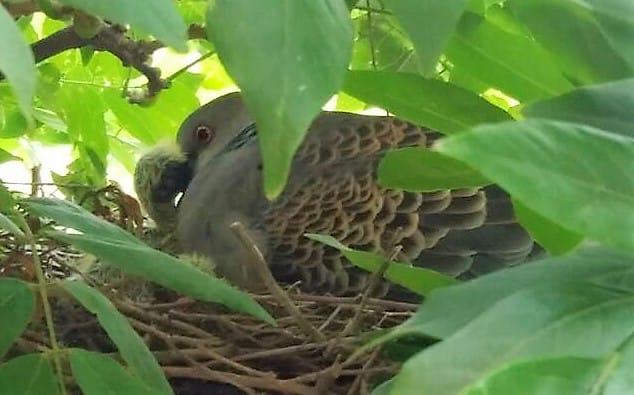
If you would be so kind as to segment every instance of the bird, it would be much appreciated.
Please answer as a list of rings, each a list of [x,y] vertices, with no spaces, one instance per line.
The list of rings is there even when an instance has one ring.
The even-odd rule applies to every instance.
[[[159,220],[174,230],[184,250],[212,258],[218,274],[237,286],[248,290],[258,288],[263,283],[248,261],[253,258],[228,227],[237,220],[245,225],[252,240],[262,253],[275,279],[284,284],[298,284],[304,292],[346,296],[359,294],[367,287],[371,274],[355,266],[344,257],[341,251],[307,238],[306,233],[328,234],[350,248],[386,255],[399,250],[396,260],[465,280],[535,259],[544,252],[516,218],[509,194],[496,185],[426,192],[405,191],[381,186],[377,180],[377,166],[388,150],[407,147],[430,147],[444,135],[393,116],[375,116],[324,110],[312,121],[302,142],[292,160],[290,175],[280,196],[268,201],[263,192],[262,158],[258,142],[257,127],[240,92],[234,92],[220,97],[202,106],[186,118],[179,129],[176,140],[179,153],[161,148],[139,162],[135,177],[144,197],[140,199]],[[383,298],[398,287],[384,280],[372,295]],[[151,172],[153,177],[140,177]],[[144,165],[155,170],[143,170]]]

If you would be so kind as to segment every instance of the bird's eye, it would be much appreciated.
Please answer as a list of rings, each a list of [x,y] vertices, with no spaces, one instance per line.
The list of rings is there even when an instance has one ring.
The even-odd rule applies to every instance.
[[[206,144],[208,143],[213,139],[214,135],[214,131],[209,127],[205,125],[200,125],[196,127],[195,132],[195,137],[198,142],[202,144]]]

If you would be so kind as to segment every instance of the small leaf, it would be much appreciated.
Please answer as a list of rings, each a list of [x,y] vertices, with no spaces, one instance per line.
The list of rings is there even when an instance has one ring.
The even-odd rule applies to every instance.
[[[398,262],[390,262],[384,276],[385,278],[394,283],[402,286],[420,295],[426,295],[435,289],[459,283],[455,278],[447,276],[432,270],[418,267],[413,267],[407,264]],[[371,272],[375,272],[379,270],[385,262],[387,258],[377,254],[355,250],[345,246],[330,236],[315,234],[305,234],[306,237],[337,249],[342,252],[345,257],[358,267]]]
[[[46,354],[26,354],[12,359],[0,365],[0,394],[39,395],[45,394],[50,395],[56,395],[60,394],[60,389],[49,358]]]
[[[352,26],[347,7],[341,0],[258,0],[215,0],[210,2],[207,18],[207,30],[215,45],[223,65],[242,90],[246,104],[258,127],[264,166],[264,187],[267,198],[272,198],[281,193],[289,173],[291,160],[313,118],[318,114],[322,106],[342,86],[344,74],[350,60],[353,36]]]
[[[425,148],[412,147],[389,151],[379,164],[378,173],[379,184],[385,187],[403,189],[409,191],[433,191],[445,189],[467,188],[485,186],[491,182],[467,165],[457,160]]]
[[[466,7],[467,0],[462,0],[447,2],[440,2],[436,0],[386,0],[386,6],[392,10],[399,21],[411,38],[418,58],[420,67],[424,76],[429,77],[436,73],[436,66],[439,58],[453,31]],[[425,23],[421,23],[421,18],[425,19]]]
[[[377,105],[400,117],[416,124],[425,126],[444,133],[454,133],[482,123],[489,123],[505,121],[510,119],[509,115],[499,108],[494,106],[474,93],[446,82],[435,80],[426,79],[414,74],[371,71],[348,71],[343,89],[346,93],[373,105]]]
[[[102,354],[90,351],[79,349],[69,349],[69,358],[72,371],[83,393],[87,395],[113,394],[148,395],[157,394],[157,389],[151,387],[131,374],[111,358]],[[170,387],[158,392],[160,394],[172,394]]]
[[[153,35],[160,40],[180,51],[184,51],[186,47],[186,26],[173,1],[167,0],[137,0],[133,1],[121,0],[111,0],[106,2],[90,0],[60,0],[61,3],[74,7],[103,18],[123,25],[130,24],[133,28],[145,33]]]
[[[499,185],[529,208],[561,226],[610,245],[634,251],[634,232],[627,231],[634,228],[634,152],[634,140],[586,126],[546,120],[529,120],[522,122],[477,127],[468,132],[444,139],[437,144],[437,150],[465,162]]]
[[[18,336],[24,331],[31,320],[33,316],[35,308],[35,296],[27,284],[19,280],[12,278],[0,278],[0,321],[2,324],[2,330],[0,330],[0,357],[4,356]]]
[[[627,79],[623,80],[613,81],[602,84],[582,87],[561,96],[533,103],[527,106],[523,111],[526,116],[538,118],[544,118],[588,125],[610,132],[621,134],[625,136],[634,137],[634,114],[632,110],[634,103],[634,79]]]
[[[63,280],[59,285],[75,297],[87,310],[96,315],[97,319],[108,335],[117,347],[122,358],[129,366],[133,374],[141,379],[145,384],[156,392],[162,394],[172,394],[171,389],[158,363],[142,339],[134,330],[127,320],[102,293],[81,282],[70,280]],[[84,362],[94,362],[94,359],[84,360]],[[83,354],[84,357],[89,358],[88,354]],[[74,372],[78,366],[73,365]],[[96,354],[90,354],[91,359]],[[114,380],[111,377],[104,380]],[[82,386],[87,385],[82,382]],[[73,360],[71,355],[71,364]]]

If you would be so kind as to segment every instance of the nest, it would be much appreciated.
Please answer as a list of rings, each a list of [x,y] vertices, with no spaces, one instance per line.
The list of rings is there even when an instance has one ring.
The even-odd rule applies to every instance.
[[[374,386],[395,374],[399,366],[378,349],[362,353],[355,353],[373,331],[393,327],[410,317],[419,305],[408,303],[369,298],[371,289],[358,297],[341,297],[305,294],[292,286],[253,296],[275,319],[279,326],[275,327],[249,316],[238,314],[218,305],[188,299],[160,287],[139,280],[119,276],[114,281],[102,281],[99,286],[142,337],[159,362],[177,395],[210,394],[368,394]],[[99,325],[95,317],[64,295],[55,295],[52,303],[59,341],[65,347],[78,347],[109,354],[117,358],[117,350]],[[42,243],[38,253],[49,276],[58,277],[72,275],[68,261],[81,259],[81,255],[67,247],[48,240]],[[50,345],[42,319],[31,324],[10,352],[9,357],[49,349]],[[7,247],[8,253],[0,267],[0,276],[17,275],[24,277],[28,275],[29,251],[12,251]],[[20,273],[8,269],[8,262],[20,262]]]

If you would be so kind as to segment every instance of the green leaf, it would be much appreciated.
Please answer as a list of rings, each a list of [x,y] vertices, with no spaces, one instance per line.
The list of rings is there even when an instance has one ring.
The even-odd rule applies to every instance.
[[[80,388],[85,395],[112,394],[149,395],[156,394],[158,390],[149,386],[127,371],[119,364],[109,357],[95,352],[79,349],[70,349],[69,354],[70,366]],[[169,387],[158,393],[167,394],[173,393]]]
[[[446,82],[427,79],[414,74],[368,71],[348,71],[343,90],[350,95],[358,98],[370,104],[377,105],[408,121],[434,129],[444,133],[453,133],[458,132],[481,123],[489,123],[505,121],[510,119],[509,115],[499,108],[494,106],[474,93]]]
[[[39,395],[45,394],[50,395],[56,395],[60,394],[60,389],[56,377],[52,368],[50,358],[44,354],[27,354],[12,359],[0,365],[0,394]]]
[[[447,2],[441,2],[434,0],[387,0],[386,6],[393,11],[399,21],[411,38],[415,49],[423,76],[429,77],[436,73],[437,62],[466,7],[467,0],[462,0]],[[424,19],[425,23],[420,22]]]
[[[630,276],[634,269],[634,256],[603,247],[580,249],[573,254],[543,260],[503,270],[465,282],[459,285],[438,290],[430,295],[415,316],[396,330],[396,335],[415,333],[446,339],[456,333],[463,327],[500,301],[517,292],[541,287],[553,289],[559,289],[574,283],[587,283],[598,282],[605,278],[624,278]]]
[[[79,281],[65,280],[59,284],[84,306],[87,310],[96,315],[97,319],[102,327],[117,347],[122,358],[128,365],[133,374],[140,378],[144,383],[158,393],[165,394],[172,394],[171,389],[158,363],[142,339],[134,330],[127,320],[105,296],[95,289]],[[76,365],[72,365],[75,372]]]
[[[542,215],[536,213],[517,200],[513,200],[513,205],[514,211],[518,220],[534,239],[552,255],[560,255],[569,252],[582,242],[583,237],[577,233],[558,225]]]
[[[389,151],[379,164],[378,173],[379,184],[385,187],[403,189],[409,191],[431,191],[447,189],[478,187],[490,184],[488,180],[467,165],[457,160],[425,148],[412,147]]]
[[[337,0],[260,0],[256,2],[249,0],[215,0],[210,2],[207,18],[207,29],[215,44],[220,58],[229,73],[241,88],[248,108],[258,126],[264,166],[264,188],[267,197],[272,198],[281,193],[289,173],[291,160],[313,118],[318,114],[326,100],[338,91],[342,84],[345,71],[350,59],[353,35],[349,13],[344,2]]]
[[[0,70],[5,76],[18,100],[18,104],[21,110],[28,122],[32,122],[32,103],[35,92],[36,84],[36,69],[33,54],[31,49],[22,36],[22,34],[11,16],[4,7],[0,7],[0,44],[0,53],[4,55],[0,57]]]
[[[582,6],[583,2],[566,0],[512,0],[506,2],[517,18],[529,28],[533,36],[554,58],[562,70],[566,70],[566,77],[577,85],[588,84],[629,77],[632,70],[619,53],[614,50],[606,38],[600,25],[590,11]]]
[[[390,262],[384,276],[385,278],[394,283],[402,286],[420,295],[428,295],[433,289],[449,286],[460,282],[454,278],[447,276],[432,270],[418,267],[413,267],[405,263],[397,262]],[[387,258],[377,254],[355,250],[345,246],[331,236],[316,234],[305,234],[307,238],[317,241],[341,251],[345,257],[358,267],[371,272],[377,272],[383,265]]]
[[[167,137],[173,138],[183,120],[193,111],[199,107],[200,103],[196,96],[196,90],[203,77],[195,74],[185,73],[173,81],[169,89],[162,91],[156,100],[151,106],[143,107],[131,104],[115,91],[108,91],[103,94],[104,99],[108,107],[115,115],[119,124],[125,128],[133,136],[147,145],[153,145]]]
[[[24,199],[25,204],[34,212],[40,216],[51,218],[60,225],[72,228],[82,232],[82,234],[71,234],[53,231],[48,233],[51,237],[72,244],[85,251],[101,258],[108,263],[124,272],[150,280],[166,287],[201,300],[223,304],[232,309],[250,314],[269,323],[275,324],[273,318],[248,295],[233,287],[223,280],[210,276],[189,264],[150,247],[119,227],[95,216],[77,205],[63,200],[39,198]]]
[[[86,147],[90,147],[99,157],[102,162],[104,162],[109,151],[104,114],[106,110],[100,92],[93,87],[69,84],[59,91],[58,100],[68,132],[72,142],[74,143],[80,139]],[[85,110],[90,107],[90,111]]]
[[[629,393],[634,386],[634,377],[632,374],[634,367],[634,341],[630,338],[615,355],[618,359],[618,364],[615,369],[611,372],[610,379],[605,385],[603,395],[616,395]]]
[[[634,228],[634,152],[634,140],[617,135],[610,134],[591,127],[554,121],[528,120],[528,121],[477,127],[469,132],[447,138],[437,144],[439,151],[467,163],[506,190],[524,205],[563,227],[607,244],[634,251],[634,232],[627,231]]]
[[[26,119],[22,111],[19,107],[4,103],[0,108],[0,138],[6,139],[9,138],[14,138],[22,136],[27,132],[28,127]]]
[[[594,16],[599,26],[602,33],[615,51],[629,63],[630,70],[634,70],[634,47],[631,39],[634,35],[634,3],[628,0],[575,0],[570,3]]]
[[[560,358],[537,359],[513,363],[502,368],[468,390],[464,395],[484,395],[499,394],[528,395],[541,394],[564,395],[571,395],[586,394],[590,388],[598,388],[601,384],[601,371],[604,361],[597,359],[574,357],[558,357]]]
[[[2,213],[0,213],[0,228],[5,230],[8,231],[19,239],[23,240],[25,236],[21,229],[8,217]]]
[[[0,330],[0,357],[4,356],[18,336],[24,331],[31,320],[33,316],[35,308],[35,296],[26,283],[13,278],[0,278],[0,322],[2,322],[2,330]]]
[[[634,114],[632,110],[634,103],[634,79],[627,79],[579,88],[571,92],[558,97],[541,101],[528,105],[522,112],[529,117],[554,119],[593,126],[610,132],[617,133],[634,138]]]
[[[97,0],[60,0],[61,3],[77,8],[105,19],[125,25],[130,24],[133,28],[145,33],[153,35],[160,40],[180,51],[184,51],[186,47],[186,26],[173,1],[167,0],[136,0],[132,2],[125,0],[112,0],[105,2]]]
[[[2,149],[0,149],[0,164],[12,161],[22,161],[22,159]]]
[[[449,61],[453,64],[453,68],[468,75],[521,101],[533,100],[557,95],[572,89],[572,85],[564,78],[562,71],[547,52],[532,40],[526,37],[508,32],[488,21],[472,14],[466,14],[461,21],[456,33],[451,40],[447,48],[446,55]]]
[[[406,362],[395,380],[393,392],[404,395],[427,393],[437,395],[462,394],[487,382],[496,372],[512,363],[528,359],[573,356],[591,358],[604,358],[614,352],[631,337],[634,330],[634,317],[631,313],[631,307],[634,302],[634,273],[630,271],[626,278],[604,276],[605,283],[601,284],[580,281],[559,287],[539,286],[516,292],[494,305],[448,339],[424,350]],[[587,339],[600,339],[600,341],[587,341]]]
[[[393,380],[386,380],[386,381],[375,387],[372,392],[371,395],[390,395],[393,387]]]
[[[130,233],[115,225],[99,218],[93,215],[78,205],[68,201],[59,199],[43,198],[27,198],[20,201],[25,204],[36,214],[41,217],[47,217],[55,221],[60,225],[75,229],[85,234],[108,240],[116,240],[123,243],[127,243],[145,246],[142,242]]]

